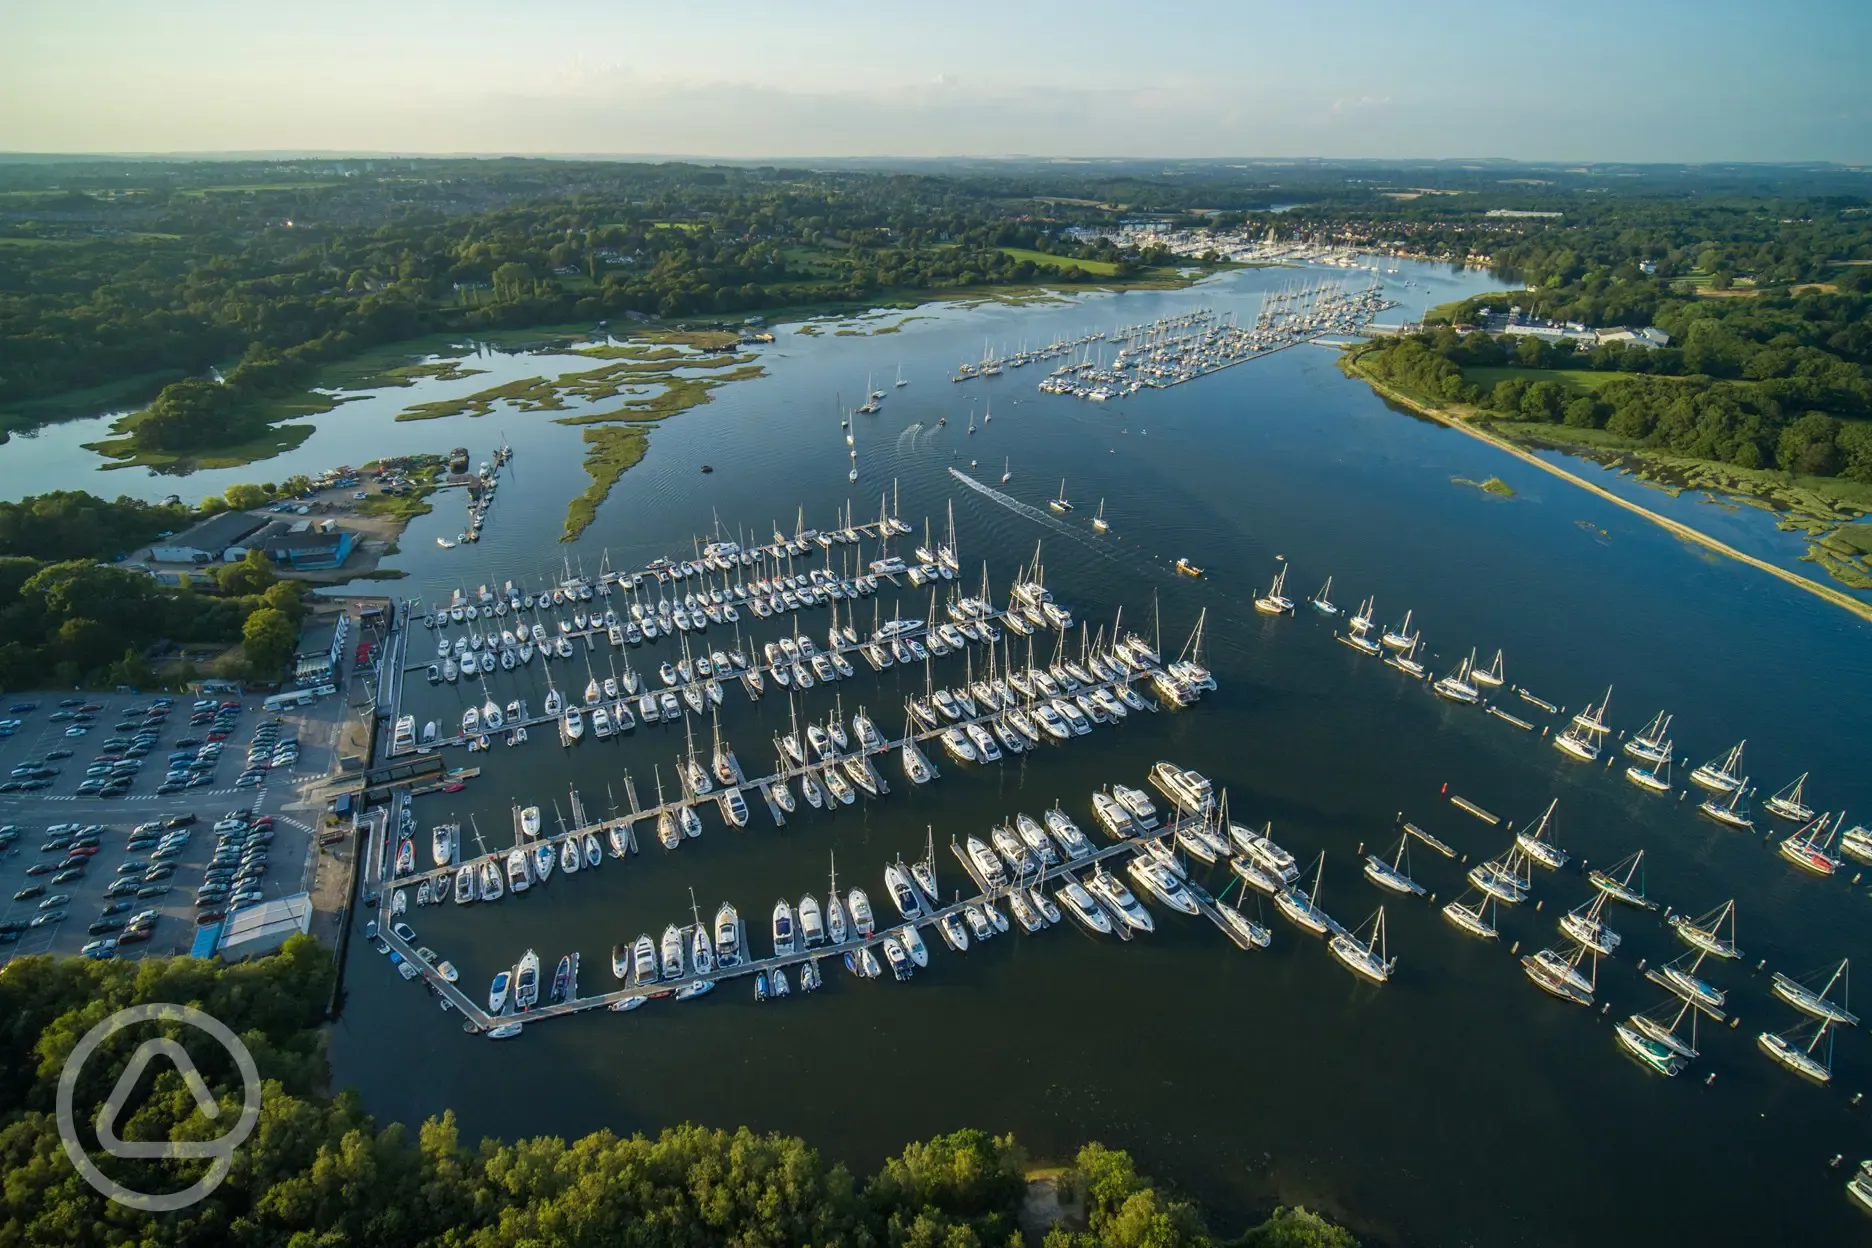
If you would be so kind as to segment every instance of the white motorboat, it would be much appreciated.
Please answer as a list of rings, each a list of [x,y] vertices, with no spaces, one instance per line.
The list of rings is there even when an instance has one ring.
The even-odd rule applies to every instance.
[[[790,955],[795,951],[796,941],[796,931],[792,906],[783,898],[776,903],[772,913],[772,934],[775,956],[782,957]]]
[[[1096,871],[1088,889],[1109,906],[1117,918],[1135,931],[1149,932],[1154,930],[1154,922],[1149,912],[1130,892],[1123,883],[1100,866]]]
[[[1057,895],[1065,911],[1094,933],[1109,935],[1113,933],[1112,923],[1105,911],[1079,881],[1069,876]]]
[[[1139,855],[1126,864],[1126,871],[1147,891],[1165,903],[1188,914],[1199,914],[1199,907],[1182,880],[1162,862],[1153,857]]]

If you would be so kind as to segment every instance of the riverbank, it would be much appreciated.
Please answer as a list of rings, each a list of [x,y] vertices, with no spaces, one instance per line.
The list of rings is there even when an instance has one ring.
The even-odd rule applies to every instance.
[[[1359,366],[1356,347],[1340,356],[1341,370],[1371,386],[1376,393],[1419,414],[1478,439],[1621,508],[1646,519],[1682,539],[1766,573],[1872,622],[1872,604],[1743,552],[1700,531],[1622,497],[1477,424],[1470,418],[1475,410],[1461,405],[1437,406],[1401,392],[1373,377]]]

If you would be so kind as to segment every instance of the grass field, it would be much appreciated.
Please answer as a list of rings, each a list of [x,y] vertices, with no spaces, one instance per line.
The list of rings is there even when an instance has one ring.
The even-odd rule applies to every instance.
[[[1576,394],[1593,393],[1619,379],[1632,375],[1613,371],[1534,369],[1511,366],[1471,366],[1463,370],[1465,378],[1486,390],[1505,380],[1520,380],[1530,383],[1543,380],[1558,381],[1569,391]]]
[[[1118,271],[1117,264],[1110,262],[1084,260],[1053,255],[1029,249],[1002,246],[1001,251],[1016,261],[1027,260],[1041,267],[1051,267],[1067,270],[1077,270],[1098,276],[1115,276]]]

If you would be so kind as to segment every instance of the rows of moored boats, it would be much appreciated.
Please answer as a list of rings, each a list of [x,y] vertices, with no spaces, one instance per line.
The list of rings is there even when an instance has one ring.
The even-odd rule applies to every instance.
[[[1698,1011],[1720,1018],[1726,994],[1697,975],[1706,960],[1739,957],[1733,942],[1734,900],[1701,917],[1671,916],[1670,925],[1691,947],[1685,955],[1645,974],[1676,995],[1660,1009],[1634,1015],[1614,1031],[1621,1046],[1653,1068],[1674,1075],[1697,1054],[1676,1028]],[[1558,924],[1567,941],[1520,958],[1531,981],[1556,997],[1588,1006],[1594,1002],[1597,958],[1611,955],[1621,940],[1602,915],[1608,901],[1655,909],[1642,883],[1643,850],[1608,869],[1588,873],[1596,895],[1562,916]],[[1492,915],[1499,906],[1526,902],[1533,886],[1533,866],[1557,870],[1569,857],[1552,842],[1552,804],[1533,828],[1521,831],[1504,851],[1467,871],[1468,890],[1441,910],[1459,930],[1484,939],[1498,938]],[[1809,1015],[1809,1022],[1788,1032],[1763,1032],[1757,1040],[1765,1054],[1796,1072],[1821,1081],[1830,1079],[1831,1029],[1851,1020],[1843,1004],[1836,1006],[1830,993],[1844,994],[1846,962],[1802,978],[1776,974],[1775,994]],[[1763,803],[1770,814],[1800,826],[1779,843],[1779,853],[1800,869],[1826,877],[1842,867],[1842,855],[1872,865],[1872,830],[1844,827],[1844,814],[1816,813],[1805,800],[1805,772]],[[1360,652],[1377,656],[1414,679],[1431,679],[1427,668],[1417,657],[1423,640],[1410,610],[1392,626],[1380,627],[1368,597],[1336,639]],[[1752,831],[1754,824],[1746,803],[1753,791],[1742,762],[1745,741],[1689,772],[1690,782],[1708,792],[1699,811],[1724,826]],[[1671,793],[1674,750],[1670,713],[1663,711],[1621,743],[1626,779],[1648,792]],[[1573,717],[1551,742],[1565,757],[1590,764],[1605,756],[1611,731],[1607,721],[1611,689]],[[1483,705],[1483,691],[1505,686],[1501,652],[1484,668],[1472,650],[1453,670],[1430,683],[1437,696],[1458,704]],[[1423,833],[1409,827],[1391,856],[1371,855],[1364,871],[1375,883],[1396,892],[1423,895],[1404,867],[1410,841]],[[1254,600],[1258,611],[1290,615],[1296,607],[1283,591],[1287,568],[1283,562],[1271,589]],[[1328,931],[1322,917],[1297,900],[1282,908],[1305,925]],[[1308,602],[1320,615],[1338,616],[1329,580]],[[1554,708],[1523,690],[1522,700],[1550,712]]]
[[[1382,309],[1391,305],[1373,287],[1352,292],[1340,281],[1328,281],[1268,297],[1252,325],[1239,325],[1234,315],[1203,309],[1119,329],[1107,341],[1120,345],[1109,359],[1100,346],[1077,350],[1038,384],[1040,391],[1101,402],[1137,393],[1146,388],[1167,388],[1327,333],[1357,333]]]
[[[852,804],[860,790],[877,797],[884,787],[872,760],[896,746],[904,776],[918,786],[935,778],[936,770],[918,743],[916,731],[933,733],[947,757],[960,764],[986,764],[1036,748],[1047,738],[1063,741],[1160,705],[1133,686],[1142,681],[1173,706],[1190,706],[1216,683],[1201,661],[1201,620],[1183,656],[1164,665],[1150,641],[1124,631],[1110,645],[1086,646],[1078,659],[1059,657],[1045,667],[1034,662],[999,673],[991,662],[981,679],[912,696],[906,704],[910,730],[900,742],[890,743],[863,708],[852,715],[848,733],[841,712],[800,729],[797,718],[776,742],[781,770],[758,783],[784,814],[797,808],[790,783],[797,776],[801,798],[816,809]],[[516,846],[511,851],[457,866],[462,841],[458,824],[439,825],[432,830],[431,857],[436,868],[454,868],[452,890],[431,879],[420,882],[417,903],[490,901],[546,881],[556,858],[563,873],[598,867],[605,856],[600,836],[608,840],[612,858],[629,852],[627,823],[618,819],[539,841],[542,814],[536,805],[516,810]],[[702,833],[695,800],[718,799],[730,824],[745,827],[750,815],[739,770],[718,731],[711,765],[705,765],[692,750],[679,766],[685,797],[665,803],[659,778],[654,820],[659,842],[671,850]],[[392,879],[419,874],[412,825],[398,843]],[[930,657],[915,635],[900,632],[891,640],[914,645]],[[942,645],[939,632],[930,632],[931,645]]]

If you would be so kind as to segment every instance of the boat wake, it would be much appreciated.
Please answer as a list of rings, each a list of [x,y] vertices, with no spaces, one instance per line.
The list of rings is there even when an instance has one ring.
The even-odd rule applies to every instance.
[[[900,434],[895,444],[895,448],[899,454],[914,451],[919,437],[923,429],[922,422],[918,421],[907,426]]]
[[[1107,543],[1095,540],[1083,532],[1065,523],[1046,511],[1015,499],[977,480],[958,468],[951,467],[947,470],[958,481],[1012,512],[1039,523],[1051,530],[1064,536],[1110,561],[1118,561]]]

